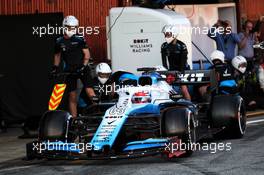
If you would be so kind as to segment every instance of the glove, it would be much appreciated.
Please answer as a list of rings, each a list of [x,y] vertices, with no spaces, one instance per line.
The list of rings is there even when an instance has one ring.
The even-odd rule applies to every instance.
[[[182,95],[177,93],[173,90],[174,91],[170,91],[169,94],[169,96],[171,100],[177,100],[184,97]]]
[[[58,74],[59,68],[59,67],[55,65],[54,65],[51,70],[49,76],[52,78],[56,77],[57,72]]]
[[[99,103],[100,99],[98,96],[93,96],[92,98],[91,96],[92,103]]]

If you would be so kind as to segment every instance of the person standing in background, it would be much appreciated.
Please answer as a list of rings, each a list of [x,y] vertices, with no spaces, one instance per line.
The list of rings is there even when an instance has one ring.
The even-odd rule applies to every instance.
[[[241,41],[238,35],[238,34],[232,32],[232,29],[231,22],[227,20],[224,21],[218,20],[216,24],[215,24],[210,28],[208,32],[208,37],[216,41],[217,50],[221,51],[224,53],[226,62],[231,63],[231,61],[235,56],[235,49],[237,44],[240,44],[240,40]]]
[[[254,50],[253,45],[257,43],[258,43],[257,33],[253,31],[253,22],[249,20],[248,19],[245,23],[244,28],[243,26],[244,30],[243,32],[239,33],[239,37],[241,41],[240,45],[239,46],[239,55],[245,57],[248,63],[247,70],[252,71],[254,68]]]

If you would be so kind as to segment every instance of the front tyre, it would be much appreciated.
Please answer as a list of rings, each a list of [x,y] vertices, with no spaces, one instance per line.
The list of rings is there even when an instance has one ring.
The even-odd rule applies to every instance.
[[[192,112],[187,108],[170,108],[165,111],[161,121],[161,133],[163,137],[165,137],[172,138],[170,143],[171,145],[176,144],[179,149],[179,151],[173,152],[169,151],[169,155],[171,155],[175,154],[175,157],[187,157],[192,155],[193,151],[193,144],[196,143],[196,132],[194,116]],[[183,155],[181,152],[184,151]],[[173,138],[177,138],[178,139],[173,139]],[[168,156],[171,157],[173,156]]]
[[[184,157],[188,157],[192,155],[193,151],[193,144],[197,143],[196,142],[196,130],[194,121],[193,116],[193,115],[191,112],[190,115],[188,118],[188,127],[186,135],[184,135],[182,139],[183,143],[184,143],[189,147],[185,150],[186,152],[186,154],[184,154]]]

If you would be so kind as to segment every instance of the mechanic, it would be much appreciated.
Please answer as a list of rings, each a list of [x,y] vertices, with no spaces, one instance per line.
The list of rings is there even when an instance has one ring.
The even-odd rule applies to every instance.
[[[247,65],[247,60],[242,56],[236,56],[232,59],[233,75],[234,77],[237,81],[238,82],[242,79],[241,75],[242,77],[246,71]]]
[[[263,92],[261,92],[261,88],[260,88],[256,86],[253,89],[249,84],[249,83],[245,77],[245,75],[247,67],[247,59],[241,56],[236,56],[232,61],[232,65],[234,69],[234,76],[238,84],[238,87],[241,95],[245,101],[246,106],[247,110],[254,110],[259,107],[262,108],[263,108],[263,102],[264,104],[263,96]]]
[[[213,64],[209,69],[215,69],[216,73],[217,81],[220,82],[226,80],[233,79],[232,72],[233,72],[231,67],[230,65],[225,63],[225,56],[223,52],[218,50],[216,50],[211,53],[210,58]],[[207,99],[207,94],[209,85],[207,85],[199,87],[199,93],[201,97]]]
[[[85,92],[86,92],[89,98],[93,99],[95,95],[92,84],[92,80],[90,70],[88,64],[90,57],[90,53],[87,45],[85,40],[82,36],[77,33],[78,25],[79,27],[79,22],[77,18],[73,16],[66,16],[63,21],[64,35],[58,38],[57,38],[55,46],[54,63],[51,73],[51,75],[56,75],[59,71],[59,66],[62,58],[65,64],[63,72],[73,73],[73,75],[67,76],[66,80],[67,88],[69,91],[69,110],[71,114],[74,118],[77,117],[77,95],[76,91],[77,87],[77,79],[81,79],[82,82],[85,88]]]
[[[225,58],[226,62],[231,63],[231,61],[234,57],[235,56],[235,52],[236,44],[240,44],[241,41],[238,35],[234,33],[232,33],[232,29],[231,22],[227,20],[224,21],[218,20],[216,24],[215,24],[210,28],[208,32],[208,36],[212,39],[215,40],[217,46],[217,50],[218,50],[222,51],[225,55]],[[219,30],[219,31],[216,30],[219,28],[220,28]],[[224,29],[222,30],[220,30],[220,29]]]
[[[164,34],[166,42],[162,44],[161,49],[162,63],[165,68],[169,70],[178,71],[182,72],[190,69],[189,65],[187,63],[187,58],[188,60],[187,53],[188,55],[187,47],[183,42],[177,39],[178,34],[179,36],[179,30],[175,27],[177,26],[169,25],[165,25],[162,31]],[[191,100],[191,97],[187,86],[185,85],[181,85],[181,89],[183,96],[186,100]]]
[[[95,93],[98,98],[98,102],[110,102],[114,100],[118,99],[118,94],[116,93],[118,89],[128,86],[137,86],[138,77],[135,75],[129,72],[123,71],[117,71],[113,73],[110,67],[107,63],[101,63],[96,66],[96,76],[93,82],[94,82],[93,87]],[[78,105],[78,110],[83,114],[87,114],[93,112],[94,109],[90,108],[89,108],[92,103],[90,99],[87,96],[84,89],[82,89],[79,100]]]
[[[95,73],[96,71],[96,76],[93,81],[93,89],[95,93],[96,97],[98,97],[98,102],[107,101],[111,100],[112,92],[112,83],[109,78],[111,77],[112,71],[110,67],[107,63],[100,63],[96,66]],[[81,91],[78,103],[79,110],[82,111],[93,103],[86,93],[85,86]]]
[[[233,75],[237,83],[239,90],[240,94],[243,98],[244,99],[247,110],[255,110],[257,103],[256,90],[251,88],[248,91],[248,82],[246,82],[245,75],[245,74],[247,67],[247,59],[242,56],[237,56],[232,59]]]

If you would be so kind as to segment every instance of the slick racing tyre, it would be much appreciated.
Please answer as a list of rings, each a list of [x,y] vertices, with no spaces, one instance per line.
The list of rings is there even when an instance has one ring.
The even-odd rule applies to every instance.
[[[223,131],[216,134],[215,133],[215,137],[220,138],[241,138],[245,134],[246,128],[246,112],[243,100],[240,96],[236,95],[220,95],[214,97],[212,103],[211,111],[212,123],[213,127],[217,128],[221,128],[225,129]]]
[[[71,126],[72,117],[71,116],[68,112],[64,111],[57,110],[55,111],[47,111],[42,117],[40,121],[39,132],[39,139],[43,141],[49,140],[52,141],[69,141],[67,142],[72,141],[72,137],[69,133]]]
[[[193,154],[193,149],[192,145],[197,142],[196,141],[196,131],[194,117],[193,113],[187,108],[168,108],[164,113],[161,120],[161,133],[163,137],[172,137],[170,138],[176,137],[181,140],[181,145],[177,145],[180,146],[185,146],[180,148],[186,148],[185,151],[185,155],[184,153],[182,157],[186,157],[191,156],[192,152]]]

